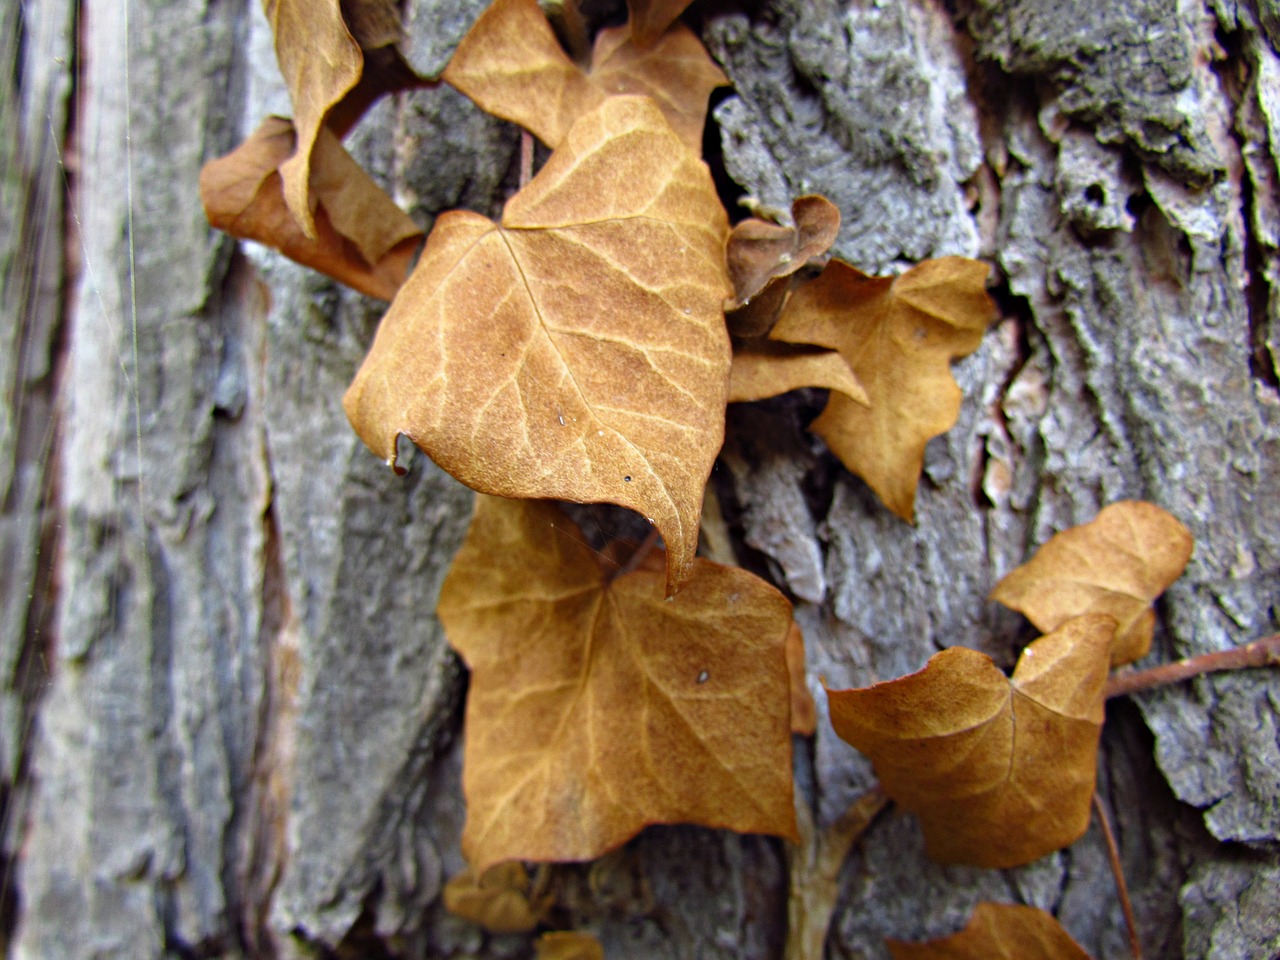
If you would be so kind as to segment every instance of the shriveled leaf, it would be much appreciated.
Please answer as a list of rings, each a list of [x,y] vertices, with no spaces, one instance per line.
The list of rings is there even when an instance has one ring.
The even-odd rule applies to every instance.
[[[1007,575],[992,592],[991,598],[1026,615],[1040,630],[1051,630],[1072,617],[1087,613],[1103,613],[1115,618],[1118,626],[1111,652],[1112,666],[1135,661],[1150,652],[1154,629],[1153,601],[1183,572],[1195,545],[1192,535],[1176,518],[1154,504],[1140,501],[1123,501],[1104,507],[1093,521],[1058,533],[1039,549],[1032,559]]]
[[[384,0],[263,0],[264,9],[273,32],[278,63],[293,105],[297,149],[280,167],[284,201],[307,239],[317,239],[316,198],[310,191],[314,153],[322,128],[327,125],[332,132],[341,137],[376,99],[387,93],[422,83],[394,46],[400,36],[400,15],[394,3]]]
[[[200,173],[201,196],[211,225],[238,237],[261,242],[368,295],[390,301],[404,281],[421,236],[421,230],[353,160],[333,135],[322,129],[318,136],[311,171],[313,192],[317,200],[315,237],[308,238],[285,205],[279,167],[294,151],[295,137],[291,122],[270,116],[246,141],[225,157],[209,162]]]
[[[599,940],[590,934],[576,931],[557,931],[543,934],[536,943],[536,960],[604,960],[604,952]]]
[[[595,41],[590,72],[584,72],[566,55],[535,0],[496,0],[462,41],[442,77],[489,112],[524,126],[553,148],[562,141],[577,118],[598,106],[607,97],[630,94],[652,97],[688,148],[699,153],[709,94],[727,81],[694,34],[682,26],[665,34],[655,46],[643,50],[634,45],[627,27],[602,30]]]
[[[793,621],[786,637],[785,650],[789,674],[791,695],[791,732],[806,736],[813,735],[816,729],[816,706],[806,681],[806,662],[803,635],[798,624]]]
[[[629,26],[636,38],[636,43],[641,47],[648,47],[661,37],[690,4],[692,0],[628,0],[630,15]]]
[[[662,572],[646,566],[611,580],[577,528],[550,503],[480,498],[472,526],[443,586],[438,611],[449,639],[472,670],[467,705],[463,784],[468,806],[462,851],[478,870],[503,860],[588,860],[614,848],[651,823],[689,822],[744,831],[794,836],[789,727],[789,681],[784,649],[791,607],[777,590],[745,571],[697,559],[687,586],[674,600],[664,600]]]
[[[862,689],[828,692],[835,732],[870,758],[886,793],[921,820],[928,854],[939,862],[1002,868],[1025,864],[1075,841],[1087,829],[1096,770],[1096,752],[1103,716],[1103,690],[1108,669],[1108,649],[1116,623],[1109,616],[1093,615],[1074,619],[1026,647],[1010,680],[983,654],[957,646],[938,653],[917,673]]]
[[[292,102],[297,140],[294,155],[281,165],[285,202],[307,238],[315,238],[317,230],[308,192],[312,149],[328,111],[354,87],[361,76],[363,59],[359,46],[346,27],[338,0],[263,0],[265,13],[274,33],[277,60]]]
[[[449,880],[443,889],[443,900],[446,909],[457,916],[478,924],[495,933],[516,933],[532,931],[538,924],[540,909],[530,902],[530,881],[524,866],[518,862],[507,862],[494,865],[481,874],[469,868]]]
[[[683,147],[648,99],[618,96],[583,118],[537,176],[507,204],[501,226],[475,214],[454,211],[439,217],[422,257],[385,318],[343,404],[358,433],[375,453],[394,464],[397,435],[405,434],[447,471],[476,490],[501,496],[615,503],[638,512],[658,526],[668,548],[668,588],[674,590],[688,577],[697,542],[703,488],[722,441],[730,352],[720,307],[728,287],[722,253],[727,223],[706,167]]]
[[[988,903],[978,903],[969,922],[963,930],[951,936],[920,943],[913,943],[889,939],[887,944],[894,960],[1089,960],[1089,956],[1050,914],[1031,906]]]
[[[820,277],[795,289],[770,337],[788,342],[817,344],[839,350],[869,394],[870,408],[863,407],[839,393],[833,393],[826,408],[811,427],[851,471],[863,478],[892,511],[907,521],[913,518],[915,495],[927,441],[955,425],[962,396],[951,374],[950,362],[977,349],[995,309],[983,286],[988,269],[984,263],[954,256],[923,262],[899,277],[870,277],[839,261],[831,261]]]
[[[764,399],[805,387],[819,387],[842,392],[856,402],[864,404],[869,402],[865,391],[840,353],[811,347],[768,341],[748,341],[734,351],[729,390],[729,402],[743,402]]]
[[[840,223],[839,209],[823,196],[813,195],[798,198],[792,203],[792,224],[781,224],[752,216],[735,225],[730,233],[726,254],[731,279],[734,285],[734,298],[727,306],[731,332],[741,337],[764,336],[772,323],[758,330],[754,321],[751,329],[742,329],[734,323],[735,312],[754,300],[772,285],[777,289],[785,289],[785,284],[777,282],[793,274],[813,258],[825,253],[836,239]],[[777,299],[775,293],[764,299]]]

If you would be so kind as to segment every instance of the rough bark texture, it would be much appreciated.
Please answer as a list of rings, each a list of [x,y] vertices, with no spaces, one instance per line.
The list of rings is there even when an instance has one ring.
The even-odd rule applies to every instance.
[[[14,85],[0,86],[2,304],[0,455],[0,747],[7,830],[4,891],[16,892],[15,957],[530,957],[530,938],[488,936],[440,907],[442,881],[461,869],[460,710],[465,680],[432,614],[440,582],[466,525],[471,495],[420,458],[398,479],[357,442],[339,400],[372,336],[381,308],[258,249],[243,251],[206,227],[194,185],[201,163],[228,150],[269,111],[287,112],[257,2],[25,0],[0,11],[0,41]],[[1154,500],[1179,517],[1198,539],[1191,568],[1161,602],[1155,660],[1220,649],[1276,631],[1280,570],[1280,10],[1272,0],[868,2],[727,2],[697,6],[706,42],[735,85],[716,111],[724,167],[743,189],[779,208],[806,191],[832,197],[845,217],[837,253],[869,272],[949,253],[991,260],[1004,319],[955,371],[967,398],[957,427],[929,446],[914,527],[895,519],[803,429],[822,401],[810,392],[730,410],[729,439],[714,481],[746,562],[795,596],[813,676],[843,687],[904,674],[952,643],[977,647],[1007,664],[1028,633],[1019,618],[984,600],[993,584],[1049,536],[1123,497]],[[1207,679],[1110,705],[1100,770],[1148,956],[1240,960],[1280,953],[1280,706],[1274,675],[1256,672]],[[657,828],[595,864],[553,868],[557,926],[595,930],[611,958],[779,958],[785,941],[787,866],[782,843],[686,827]],[[893,811],[877,820],[843,869],[827,956],[887,958],[882,937],[928,937],[956,930],[981,898],[1050,908],[1095,958],[1129,955],[1104,848],[1096,828],[1070,849],[1013,872],[941,868],[926,861],[915,822]],[[444,87],[381,103],[349,142],[358,159],[422,222],[457,205],[493,215],[514,183],[515,132]],[[816,738],[797,740],[797,777],[821,831],[872,782],[868,765],[821,720]],[[409,0],[407,55],[422,73],[436,73],[485,1]]]

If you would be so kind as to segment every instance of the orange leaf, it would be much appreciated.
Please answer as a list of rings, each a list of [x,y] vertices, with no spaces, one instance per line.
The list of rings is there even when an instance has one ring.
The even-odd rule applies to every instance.
[[[499,863],[480,874],[469,868],[449,880],[443,891],[444,905],[449,912],[482,926],[494,933],[516,933],[532,931],[538,924],[540,911],[529,901],[530,881],[524,866],[518,862]]]
[[[791,732],[807,736],[814,735],[816,728],[816,705],[806,682],[806,662],[803,635],[798,624],[792,621],[785,641],[785,651],[789,674],[791,695]]]
[[[887,942],[893,960],[1089,960],[1088,955],[1051,914],[1030,906],[987,903],[978,904],[969,922],[963,930],[951,936],[920,943],[910,943],[891,939]]]
[[[812,195],[798,198],[792,204],[792,225],[783,225],[756,217],[747,218],[734,226],[730,234],[726,253],[730,276],[734,286],[734,298],[727,306],[730,331],[738,337],[765,336],[773,325],[785,301],[784,293],[789,286],[788,278],[813,258],[825,253],[836,239],[840,223],[839,209],[823,196]],[[761,302],[768,306],[765,310],[749,310],[743,308]]]
[[[582,118],[539,174],[506,205],[501,226],[475,214],[453,211],[439,217],[418,265],[388,312],[343,404],[358,433],[375,453],[394,464],[396,437],[404,433],[454,477],[482,492],[503,496],[614,503],[640,512],[659,528],[668,548],[668,588],[673,591],[687,578],[696,548],[703,489],[722,441],[730,352],[720,307],[728,286],[722,258],[726,221],[705,166],[683,147],[650,100],[618,96]]]
[[[588,860],[618,846],[648,824],[690,822],[742,831],[795,836],[790,757],[788,670],[783,647],[790,622],[790,605],[778,591],[745,571],[697,559],[688,585],[675,600],[663,600],[662,573],[643,567],[610,580],[577,528],[549,503],[480,498],[470,530],[443,586],[438,611],[448,637],[472,670],[467,706],[463,785],[468,807],[462,841],[464,854],[478,870],[503,860]]]
[[[536,943],[536,960],[604,960],[604,950],[598,939],[590,934],[574,931],[557,931],[543,934]]]
[[[837,391],[864,405],[869,402],[867,395],[846,361],[838,352],[770,341],[748,341],[733,353],[728,402],[753,401],[775,396],[804,387],[819,387]]]
[[[1087,829],[1096,770],[1096,752],[1103,716],[1103,690],[1107,673],[1107,653],[1116,622],[1107,616],[1093,615],[1074,619],[1026,647],[1010,680],[983,654],[957,646],[933,656],[922,671],[863,689],[829,692],[832,724],[839,735],[869,757],[887,794],[921,819],[928,855],[941,862],[1001,868],[1027,863],[1075,841]]]
[[[1111,653],[1112,666],[1135,661],[1150,652],[1156,618],[1151,603],[1183,572],[1195,545],[1192,535],[1177,519],[1156,505],[1140,501],[1123,501],[1105,507],[1091,522],[1060,532],[1038,550],[1032,559],[1007,575],[993,590],[990,598],[1024,614],[1041,630],[1052,630],[1069,618],[1090,612],[1113,616],[1118,625]]]
[[[897,278],[870,277],[839,261],[831,261],[820,277],[794,291],[770,337],[788,342],[817,344],[839,350],[866,390],[871,402],[869,410],[839,393],[833,393],[823,413],[811,426],[850,470],[864,479],[894,513],[909,521],[913,516],[915,494],[927,441],[954,426],[962,396],[950,372],[949,362],[976,350],[993,315],[993,305],[984,288],[987,266],[958,256],[923,262]]]
[[[691,0],[627,0],[630,14],[629,28],[635,35],[637,44],[641,47],[647,47],[664,34],[668,29],[690,4]]]
[[[206,164],[200,175],[201,196],[211,225],[238,237],[261,242],[368,295],[390,301],[403,283],[419,243],[422,231],[354,161],[330,132],[320,129],[311,168],[312,192],[317,200],[315,237],[308,238],[285,205],[278,168],[294,150],[295,136],[291,122],[271,116],[234,152]]]
[[[535,0],[496,0],[462,41],[442,77],[489,112],[522,125],[553,148],[560,144],[577,118],[598,106],[605,98],[626,93],[651,97],[689,149],[699,153],[710,91],[728,82],[693,33],[682,26],[665,34],[653,48],[642,51],[631,42],[627,27],[602,30],[595,41],[590,72],[585,74],[564,52]]]

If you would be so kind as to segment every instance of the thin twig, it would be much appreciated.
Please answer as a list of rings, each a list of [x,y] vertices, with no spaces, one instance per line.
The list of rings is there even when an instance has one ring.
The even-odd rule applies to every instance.
[[[1111,676],[1106,685],[1104,694],[1108,699],[1133,693],[1149,690],[1213,672],[1280,665],[1280,634],[1276,634],[1233,649],[1205,654],[1143,670],[1136,670]]]
[[[527,130],[521,130],[520,152],[519,186],[522,190],[532,178],[534,154],[534,144],[532,134]]]
[[[1094,810],[1105,839],[1109,858],[1129,934],[1130,949],[1134,960],[1142,960],[1142,950],[1135,917],[1121,863],[1119,849],[1107,814],[1096,791],[1093,796]]]
[[[659,532],[656,526],[651,526],[647,535],[628,560],[615,571],[609,578],[611,582],[636,570],[642,564],[656,544],[659,537]]]

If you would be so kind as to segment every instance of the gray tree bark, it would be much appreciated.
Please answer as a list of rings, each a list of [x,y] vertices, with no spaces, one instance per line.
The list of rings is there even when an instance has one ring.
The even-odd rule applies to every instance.
[[[487,935],[441,909],[440,886],[459,869],[462,672],[433,614],[438,588],[468,521],[470,494],[421,458],[398,479],[356,441],[339,404],[383,309],[261,249],[242,249],[206,226],[195,186],[202,163],[229,150],[268,112],[289,112],[255,1],[26,0],[0,8],[6,84],[0,88],[3,415],[0,419],[0,745],[6,821],[3,895],[14,957],[526,957],[531,938]],[[808,191],[829,195],[845,218],[836,253],[871,273],[950,253],[990,260],[1003,319],[956,372],[967,398],[957,427],[929,445],[914,527],[896,520],[803,429],[822,400],[809,393],[733,409],[715,485],[746,563],[790,590],[807,637],[810,673],[839,688],[902,675],[950,644],[975,646],[1007,665],[1027,633],[1019,618],[984,600],[994,583],[1051,535],[1123,497],[1154,500],[1196,534],[1191,569],[1162,599],[1154,662],[1230,647],[1276,631],[1280,585],[1280,11],[1273,0],[1003,0],[804,0],[695,5],[709,47],[735,85],[714,111],[722,164],[742,189],[777,207]],[[1113,817],[1148,956],[1240,960],[1280,955],[1280,704],[1274,674],[1259,671],[1208,678],[1110,705],[1100,761],[1100,796]],[[779,958],[786,933],[787,853],[779,840],[664,826],[594,864],[554,868],[557,925],[596,931],[610,958]],[[1049,908],[1095,958],[1127,957],[1125,930],[1099,831],[1027,868],[1001,872],[931,865],[913,819],[893,811],[878,820],[843,867],[827,956],[887,958],[883,936],[916,939],[955,931],[981,899]],[[515,132],[444,87],[381,103],[352,136],[353,153],[424,223],[451,206],[495,214],[514,185]],[[797,740],[797,780],[821,830],[872,783],[869,766],[820,719],[817,737]],[[407,54],[422,73],[438,71],[484,1],[409,0]]]

